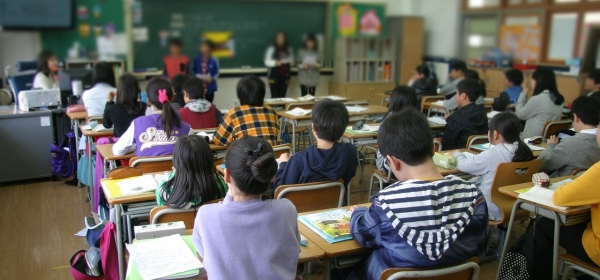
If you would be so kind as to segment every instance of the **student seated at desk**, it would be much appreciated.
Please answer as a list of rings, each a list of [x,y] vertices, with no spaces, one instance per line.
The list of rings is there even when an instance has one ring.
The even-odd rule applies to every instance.
[[[445,96],[447,100],[452,98],[455,94],[458,83],[464,79],[465,71],[467,70],[467,66],[465,62],[460,60],[455,60],[450,66],[450,71],[448,75],[450,77],[451,81],[447,83],[439,90],[438,94]]]
[[[477,98],[478,99],[474,102],[479,105],[484,103],[484,99],[483,99],[486,95],[486,85],[484,81],[480,79],[479,74],[477,71],[470,69],[466,69],[464,72],[464,79],[473,79],[477,81],[481,86],[482,90],[481,95]],[[444,106],[447,111],[452,111],[456,110],[459,106],[456,100],[456,95],[455,95],[450,99],[446,99],[444,102]]]
[[[553,197],[553,203],[559,206],[570,206],[570,207],[591,205],[591,222],[578,224],[569,226],[560,226],[560,232],[559,245],[569,253],[590,264],[600,265],[600,184],[600,161],[591,167],[583,174],[572,182],[562,186],[555,191]],[[554,221],[547,218],[541,218],[536,224],[535,241],[536,239],[535,256],[535,261],[536,275],[541,279],[551,279],[552,270],[547,266],[552,264],[554,232]],[[598,146],[600,144],[600,133],[596,138]]]
[[[156,199],[159,206],[165,205],[175,208],[183,208],[196,207],[206,202],[224,197],[228,189],[222,177],[217,174],[213,159],[213,154],[206,140],[200,136],[194,135],[182,136],[175,145],[173,156],[173,172],[170,173],[168,180],[162,183],[156,190]]]
[[[496,99],[494,97],[493,110],[498,111],[505,111],[508,105],[517,103],[518,98],[523,90],[522,85],[524,78],[522,71],[515,69],[510,69],[504,73],[505,77],[504,84],[506,88],[503,92],[502,91]]]
[[[489,220],[502,220],[502,213],[499,207],[491,201],[491,189],[496,172],[497,167],[500,163],[513,162],[522,162],[534,160],[532,150],[520,139],[520,134],[522,127],[521,121],[512,113],[506,112],[498,114],[492,118],[489,124],[489,129],[488,138],[493,147],[471,158],[467,158],[463,153],[457,150],[451,154],[456,160],[456,165],[458,170],[478,176],[472,179],[482,192],[486,200],[489,212]]]
[[[482,95],[484,90],[479,82],[474,79],[465,79],[458,84],[456,96],[456,101],[460,108],[455,112],[448,116],[442,139],[442,149],[447,150],[465,148],[468,138],[473,135],[484,134],[488,133],[488,120],[485,108],[480,104],[475,104],[475,101]]]
[[[183,84],[192,77],[186,74],[177,74],[171,80],[174,92],[174,97],[172,103],[171,101],[171,106],[177,111],[185,106],[184,96],[183,91]]]
[[[58,80],[56,76],[58,69],[58,61],[55,54],[51,51],[43,51],[38,55],[37,62],[37,69],[36,74],[33,81],[32,89],[47,89],[58,88]]]
[[[110,92],[116,92],[115,74],[113,68],[109,63],[104,62],[100,62],[94,65],[92,76],[92,81],[93,87],[83,92],[81,99],[86,109],[88,116],[103,116],[106,103]]]
[[[423,96],[432,95],[434,96],[437,95],[437,91],[438,81],[435,73],[431,72],[430,68],[425,64],[416,67],[411,78],[408,83],[408,86],[412,88],[416,91],[417,95],[417,99],[419,103]]]
[[[399,181],[376,194],[370,208],[353,206],[350,227],[353,238],[365,248],[374,249],[369,257],[361,261],[347,279],[378,279],[384,269],[396,267],[429,267],[451,265],[475,256],[481,257],[486,250],[488,239],[488,214],[484,197],[476,185],[452,175],[444,177],[439,173],[433,162],[433,139],[428,122],[424,115],[415,109],[408,108],[387,118],[380,127],[377,140],[382,154],[386,157],[391,169]]]
[[[182,88],[184,99],[186,103],[185,107],[178,110],[178,112],[184,122],[190,124],[193,129],[214,128],[219,125],[223,118],[221,113],[214,104],[204,99],[204,94],[203,81],[197,78],[191,78],[186,81]]]
[[[548,173],[552,177],[558,177],[570,175],[575,169],[587,169],[600,160],[600,149],[596,142],[596,136],[598,133],[598,126],[600,123],[600,102],[588,96],[581,96],[572,102],[571,112],[573,119],[573,126],[577,134],[573,136],[562,139],[559,144],[558,136],[551,136],[547,142],[547,146],[538,158],[542,161],[540,171]]]
[[[344,104],[338,101],[334,101],[329,99],[324,99],[316,103],[312,109],[312,132],[316,138],[317,144],[309,147],[301,152],[295,154],[290,158],[289,154],[285,153],[280,156],[278,160],[279,166],[274,181],[273,185],[275,189],[281,185],[299,184],[323,181],[334,181],[339,179],[343,179],[344,185],[348,185],[351,179],[355,175],[358,164],[357,148],[352,144],[338,142],[348,125],[349,119],[349,114]]]
[[[267,141],[258,137],[247,136],[233,142],[226,155],[224,174],[229,190],[222,203],[203,205],[198,211],[194,225],[192,240],[210,279],[295,279],[300,249],[300,236],[297,223],[298,214],[294,205],[288,199],[262,200],[261,196],[267,189],[277,170],[277,164],[272,147]]]
[[[214,144],[227,146],[237,139],[247,136],[255,136],[263,138],[271,145],[277,145],[277,141],[279,130],[279,119],[276,112],[271,108],[263,106],[265,91],[265,83],[256,76],[245,76],[237,83],[237,95],[240,102],[241,106],[232,108],[227,114],[223,121],[218,128],[213,138]]]
[[[383,121],[387,117],[395,113],[399,112],[405,108],[410,107],[418,108],[419,100],[417,97],[417,94],[415,90],[409,87],[405,86],[398,86],[392,91],[388,105],[388,113],[384,116]],[[377,151],[376,165],[378,169],[388,173],[389,169],[385,165],[386,158],[381,155],[380,151]],[[393,179],[393,173],[392,176]]]
[[[175,110],[171,107],[170,102],[173,98],[173,90],[170,82],[163,78],[154,78],[147,85],[148,105],[152,106],[153,114],[135,119],[131,124],[127,130],[113,146],[113,153],[116,155],[124,155],[135,150],[136,157],[143,156],[154,156],[169,155],[173,154],[175,143],[179,137],[185,136],[192,133],[190,125],[181,121]]]
[[[561,119],[563,106],[564,98],[558,91],[555,75],[553,71],[549,69],[539,68],[532,75],[530,85],[533,90],[533,96],[527,101],[529,88],[525,87],[518,99],[515,114],[522,120],[526,121],[525,127],[521,135],[522,139],[538,136],[542,136],[544,124],[549,121],[556,121]]]
[[[600,94],[600,69],[593,69],[588,73],[588,77],[586,78],[584,86],[585,90],[589,91],[588,96],[593,96],[596,92],[599,96]]]
[[[110,92],[105,107],[103,117],[103,126],[107,128],[112,128],[114,124],[114,137],[121,137],[128,128],[134,119],[145,115],[147,104],[138,101],[141,90],[140,91],[138,80],[131,74],[123,74],[119,79],[116,92]],[[116,104],[115,101],[115,94],[116,96]]]

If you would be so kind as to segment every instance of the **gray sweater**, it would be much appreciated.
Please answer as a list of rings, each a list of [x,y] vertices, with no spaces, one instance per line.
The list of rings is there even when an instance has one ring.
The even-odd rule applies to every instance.
[[[600,161],[600,148],[598,145],[595,134],[583,133],[579,133],[574,136],[565,138],[557,145],[552,144],[548,144],[546,148],[538,158],[542,161],[540,171],[548,173],[552,177],[568,176],[576,169],[587,169],[596,163]]]
[[[460,171],[479,176],[475,178],[475,183],[482,192],[486,200],[490,220],[500,220],[502,216],[500,208],[491,201],[491,189],[498,165],[501,163],[511,162],[515,153],[517,145],[513,144],[503,143],[495,146],[471,158],[467,158],[462,152],[458,151],[453,153],[453,157],[457,160],[457,167]]]
[[[531,97],[529,101],[527,99],[527,92],[521,93],[517,102],[516,112],[515,112],[519,119],[526,121],[525,127],[521,135],[522,139],[538,136],[542,136],[544,126],[546,122],[560,120],[562,115],[562,105],[555,105],[548,91],[544,91],[539,94]]]
[[[309,50],[301,49],[298,53],[298,80],[299,84],[304,86],[311,87],[315,87],[319,85],[320,76],[319,69],[321,66],[321,59],[318,52]],[[312,56],[316,58],[317,66],[309,65],[306,69],[302,67],[304,62],[305,57]]]

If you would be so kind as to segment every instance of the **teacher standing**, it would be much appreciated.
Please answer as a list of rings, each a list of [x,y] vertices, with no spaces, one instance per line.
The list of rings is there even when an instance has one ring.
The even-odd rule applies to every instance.
[[[286,96],[288,86],[290,77],[290,69],[294,64],[294,57],[292,48],[288,46],[288,42],[286,34],[282,31],[276,33],[274,44],[268,48],[265,57],[265,66],[268,67],[268,73],[267,75],[272,98],[282,98]]]
[[[318,51],[317,41],[314,35],[311,34],[306,38],[304,47],[299,51],[298,56],[299,65],[298,66],[298,79],[301,89],[301,95],[305,96],[309,94],[314,97],[316,88],[319,84],[320,76],[319,70],[321,58]]]

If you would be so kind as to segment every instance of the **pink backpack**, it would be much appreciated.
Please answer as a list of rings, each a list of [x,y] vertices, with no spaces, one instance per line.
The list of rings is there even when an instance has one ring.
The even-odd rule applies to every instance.
[[[75,280],[95,280],[99,279],[108,280],[119,280],[119,271],[117,250],[116,237],[116,225],[109,221],[105,226],[100,237],[100,241],[99,243],[101,258],[102,276],[90,276],[86,270],[87,266],[85,258],[85,249],[78,252],[72,257],[70,262],[71,266],[70,270]],[[126,265],[125,260],[123,260],[123,266],[125,269]]]

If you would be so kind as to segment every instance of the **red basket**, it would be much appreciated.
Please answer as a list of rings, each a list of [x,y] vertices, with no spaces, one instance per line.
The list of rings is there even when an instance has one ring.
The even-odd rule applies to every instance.
[[[513,68],[518,69],[522,71],[531,70],[536,70],[538,67],[538,65],[534,64],[524,64],[514,63],[513,66]]]

